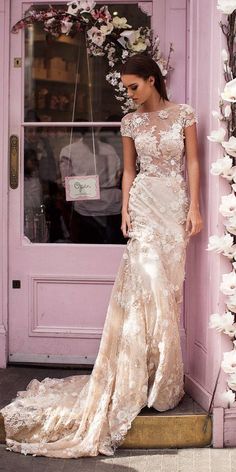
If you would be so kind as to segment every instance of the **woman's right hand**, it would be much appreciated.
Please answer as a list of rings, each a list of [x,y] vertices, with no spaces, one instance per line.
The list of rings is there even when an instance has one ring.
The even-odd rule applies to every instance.
[[[128,237],[128,231],[132,230],[131,229],[131,225],[130,218],[129,214],[127,210],[122,210],[122,220],[121,229],[124,237]]]

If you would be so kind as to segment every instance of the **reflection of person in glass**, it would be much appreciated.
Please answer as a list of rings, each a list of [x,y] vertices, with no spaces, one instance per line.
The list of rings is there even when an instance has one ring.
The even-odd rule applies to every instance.
[[[96,172],[99,176],[100,194],[100,199],[94,200],[81,200],[73,202],[73,210],[70,227],[70,237],[72,242],[77,243],[91,243],[124,244],[125,240],[120,229],[121,223],[121,188],[120,190],[121,166],[120,159],[112,145],[101,141],[96,130],[94,138],[95,144],[95,158],[93,148],[92,135],[89,128],[85,127],[75,128],[73,134],[79,133],[78,138],[70,145],[66,146],[61,150],[60,157],[60,167],[63,186],[66,176],[94,175]],[[96,158],[96,170],[94,160]]]

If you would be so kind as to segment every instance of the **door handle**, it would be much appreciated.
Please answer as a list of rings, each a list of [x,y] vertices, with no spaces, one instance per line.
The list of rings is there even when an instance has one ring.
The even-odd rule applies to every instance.
[[[10,138],[10,187],[15,190],[18,186],[19,174],[19,139],[17,135],[11,135]]]

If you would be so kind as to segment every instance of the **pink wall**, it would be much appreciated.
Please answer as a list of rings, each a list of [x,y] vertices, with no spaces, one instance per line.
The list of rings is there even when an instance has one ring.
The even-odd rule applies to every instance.
[[[7,301],[8,279],[7,250],[8,247],[7,242],[7,199],[8,177],[7,159],[8,147],[8,90],[9,76],[8,72],[9,68],[9,6],[9,0],[0,0],[0,190],[1,194],[0,199],[0,367],[6,366],[7,337],[6,333],[7,329]]]
[[[187,98],[192,105],[197,109],[199,120],[199,155],[201,163],[201,179],[202,183],[201,198],[201,208],[205,226],[204,230],[198,235],[193,238],[188,249],[187,270],[187,277],[185,287],[185,312],[187,325],[188,359],[188,369],[187,382],[189,390],[194,396],[199,395],[203,405],[207,406],[211,397],[222,358],[222,352],[232,349],[232,345],[227,336],[221,336],[214,330],[208,328],[210,313],[224,312],[225,304],[219,290],[222,273],[230,272],[230,267],[225,258],[206,251],[209,236],[213,234],[223,234],[224,227],[218,211],[221,195],[229,193],[229,187],[226,183],[210,174],[211,162],[215,161],[222,153],[221,146],[208,142],[207,137],[211,131],[218,128],[218,121],[212,117],[211,110],[218,110],[219,95],[218,90],[223,88],[224,81],[222,72],[221,49],[225,47],[223,35],[219,26],[219,22],[222,18],[216,8],[217,0],[190,0],[189,5],[189,56]],[[225,445],[236,445],[236,436],[232,433],[236,423],[236,409],[222,411],[222,401],[219,396],[226,386],[224,374],[222,370],[214,402],[213,429],[214,436],[213,440],[215,448]]]

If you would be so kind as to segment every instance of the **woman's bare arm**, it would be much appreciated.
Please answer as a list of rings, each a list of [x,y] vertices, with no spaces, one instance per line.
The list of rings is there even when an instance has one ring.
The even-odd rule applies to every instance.
[[[197,133],[196,124],[194,124],[185,128],[185,146],[187,162],[188,179],[189,183],[190,199],[190,205],[186,223],[186,231],[190,231],[190,222],[191,226],[190,236],[194,235],[201,231],[203,227],[203,221],[200,212],[200,204],[199,200],[200,188],[200,168],[198,156]]]
[[[130,230],[130,220],[129,216],[128,211],[129,191],[132,185],[133,181],[136,176],[136,151],[133,139],[129,137],[123,136],[122,139],[123,149],[123,153],[124,169],[122,179],[122,221],[121,230],[126,238],[128,236],[127,231],[127,226]]]

